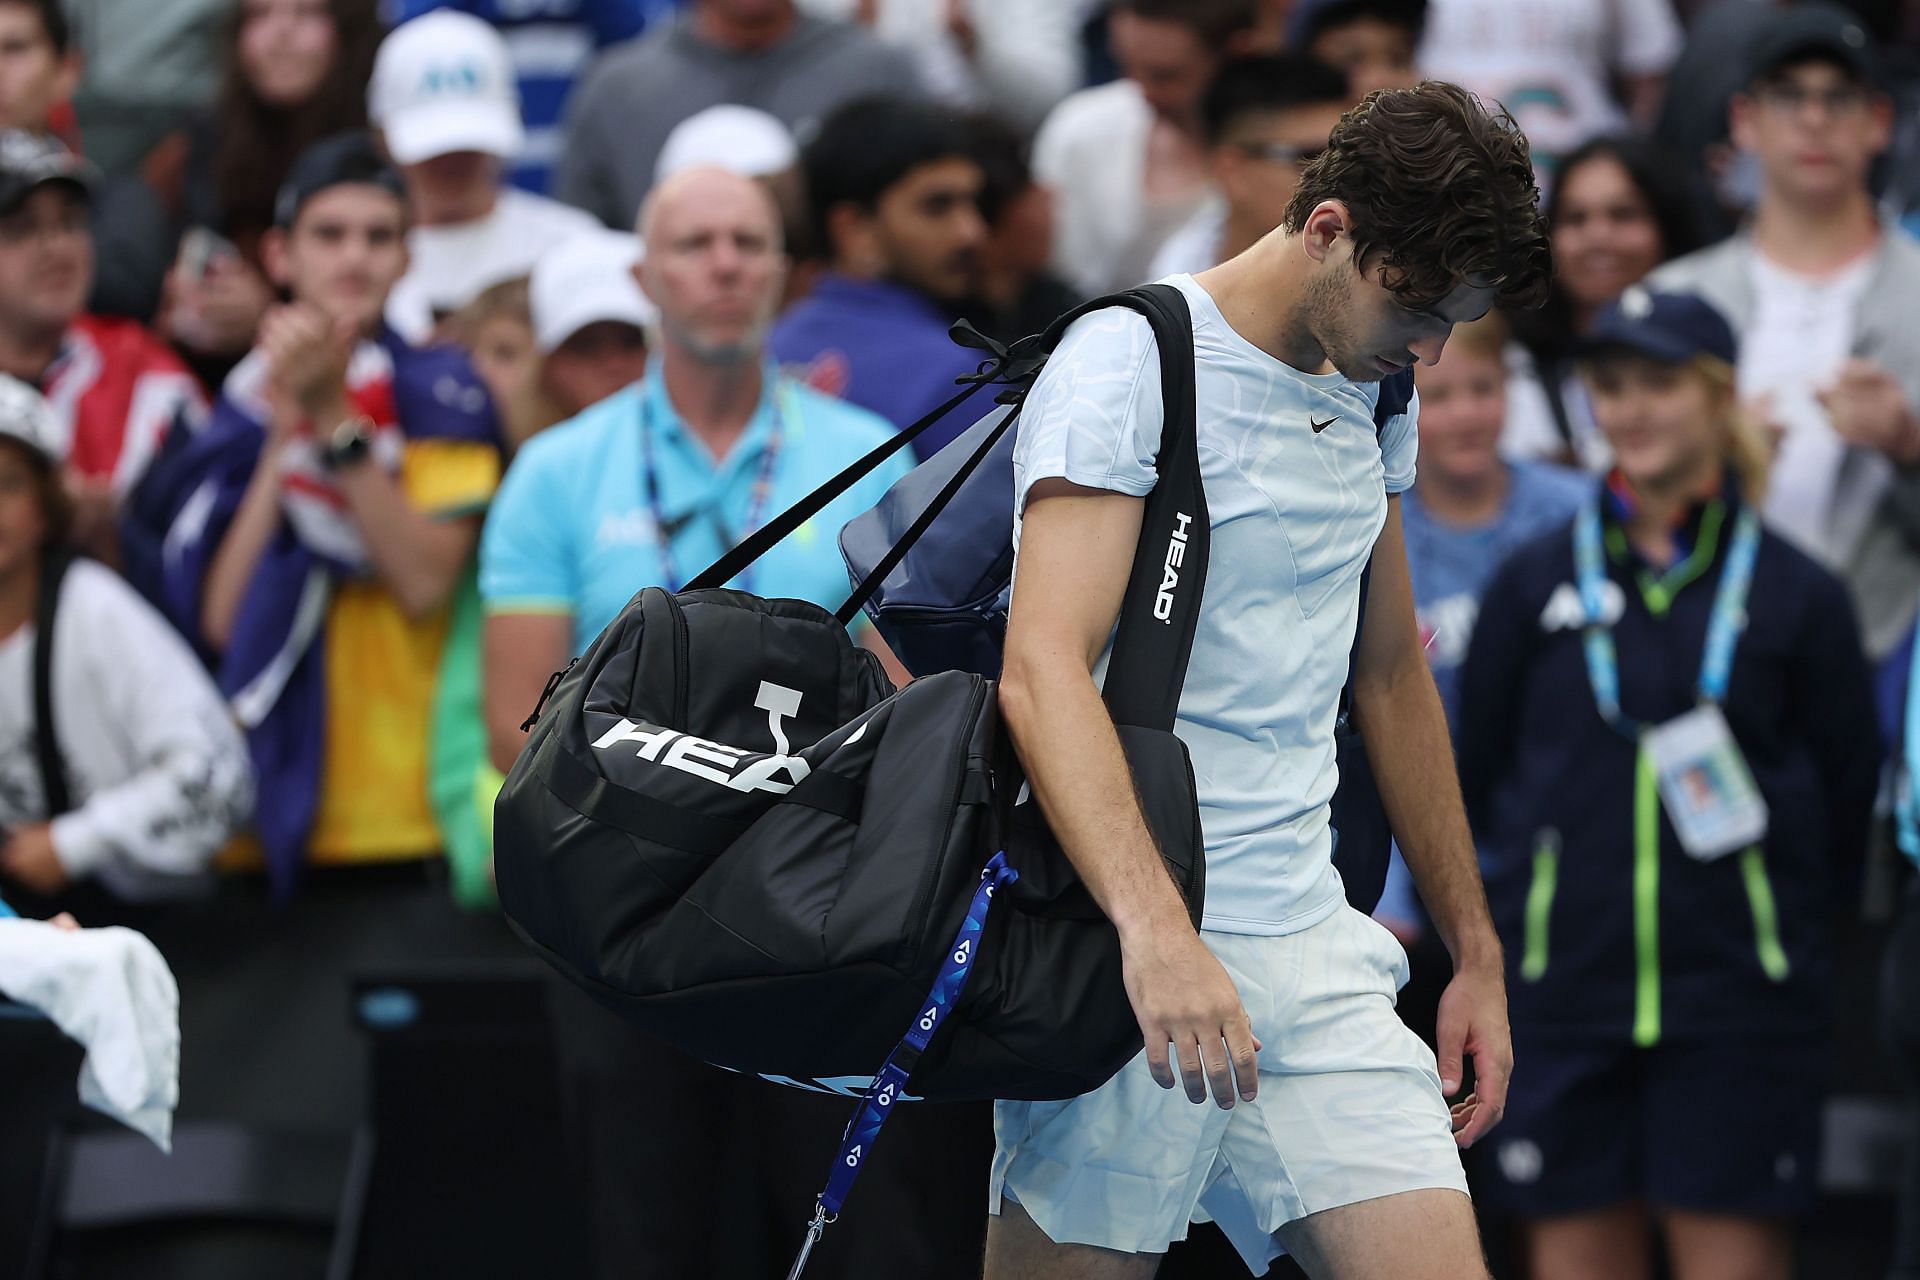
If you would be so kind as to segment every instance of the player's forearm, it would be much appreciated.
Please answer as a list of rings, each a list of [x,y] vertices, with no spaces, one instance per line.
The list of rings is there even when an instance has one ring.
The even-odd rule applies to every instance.
[[[1129,767],[1108,711],[1086,668],[1069,656],[1056,660],[1025,658],[1010,650],[999,688],[1000,713],[1019,753],[1028,781],[1053,833],[1099,906],[1125,938],[1173,925],[1189,928],[1187,912],[1139,806]]]
[[[264,448],[235,515],[223,537],[209,567],[201,595],[200,627],[203,638],[215,651],[225,651],[241,604],[261,558],[279,526],[281,470],[278,448],[271,442]]]
[[[1443,708],[1426,664],[1417,657],[1377,679],[1355,683],[1355,714],[1390,824],[1422,899],[1458,968],[1500,964],[1500,948],[1492,924],[1454,768]]]

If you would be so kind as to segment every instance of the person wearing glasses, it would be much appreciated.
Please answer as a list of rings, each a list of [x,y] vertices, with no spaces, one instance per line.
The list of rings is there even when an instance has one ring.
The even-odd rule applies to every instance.
[[[1657,288],[1700,293],[1724,312],[1741,338],[1738,394],[1781,439],[1763,514],[1788,540],[1843,577],[1851,591],[1871,659],[1882,662],[1914,626],[1920,547],[1907,532],[1920,519],[1920,339],[1913,299],[1920,296],[1920,245],[1878,218],[1870,184],[1872,167],[1889,145],[1893,115],[1870,34],[1857,17],[1828,4],[1781,9],[1756,40],[1746,89],[1732,100],[1730,122],[1734,143],[1757,159],[1762,189],[1749,226],[1725,242],[1667,264],[1648,279]]]
[[[1149,270],[1148,279],[1201,272],[1238,255],[1279,224],[1305,164],[1325,150],[1332,127],[1354,102],[1344,73],[1306,55],[1242,57],[1223,64],[1203,98],[1201,116],[1214,192],[1203,206],[1162,244]]]
[[[1496,927],[1505,952],[1516,1062],[1504,1124],[1490,1144],[1478,1198],[1523,1220],[1537,1280],[1649,1280],[1657,1227],[1676,1280],[1734,1276],[1788,1280],[1794,1218],[1812,1208],[1830,1032],[1832,920],[1867,841],[1880,758],[1871,684],[1842,583],[1760,521],[1768,481],[1764,440],[1735,398],[1735,335],[1704,299],[1633,286],[1600,315],[1581,347],[1581,372],[1616,465],[1592,486],[1574,520],[1515,552],[1487,587],[1459,683],[1458,765]]]

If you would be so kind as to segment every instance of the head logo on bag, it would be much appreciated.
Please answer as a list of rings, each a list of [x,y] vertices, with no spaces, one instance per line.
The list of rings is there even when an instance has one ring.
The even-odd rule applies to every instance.
[[[1191,514],[1180,512],[1175,515],[1176,524],[1171,534],[1164,561],[1162,577],[1153,608],[1154,617],[1163,623],[1170,623],[1174,605],[1174,592],[1180,581],[1179,569],[1183,563],[1188,542],[1188,529],[1191,523]]]

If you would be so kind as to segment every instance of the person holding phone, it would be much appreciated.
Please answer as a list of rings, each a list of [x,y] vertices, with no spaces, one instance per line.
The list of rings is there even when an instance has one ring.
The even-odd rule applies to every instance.
[[[1725,317],[1700,297],[1634,287],[1599,315],[1581,347],[1581,371],[1615,468],[1593,484],[1575,520],[1515,552],[1486,590],[1459,684],[1458,766],[1508,971],[1516,1065],[1504,1128],[1491,1145],[1480,1198],[1525,1220],[1533,1275],[1543,1280],[1637,1280],[1654,1274],[1653,1228],[1661,1229],[1676,1280],[1733,1274],[1786,1279],[1792,1268],[1792,1220],[1812,1207],[1829,1034],[1830,913],[1865,846],[1878,773],[1878,731],[1861,637],[1842,583],[1761,523],[1767,454],[1735,398],[1736,341]]]

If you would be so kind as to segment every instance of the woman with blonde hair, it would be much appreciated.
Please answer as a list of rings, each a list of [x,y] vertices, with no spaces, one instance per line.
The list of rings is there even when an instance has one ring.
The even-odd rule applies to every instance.
[[[1535,1280],[1643,1280],[1655,1273],[1654,1242],[1662,1237],[1675,1280],[1789,1277],[1793,1221],[1812,1206],[1828,1037],[1831,909],[1865,845],[1880,758],[1868,670],[1848,598],[1839,580],[1760,525],[1766,459],[1734,397],[1735,340],[1726,320],[1702,299],[1632,287],[1598,317],[1580,348],[1580,370],[1615,467],[1594,485],[1572,523],[1516,551],[1486,592],[1460,681],[1458,759],[1495,921],[1505,947],[1516,1066],[1504,1122],[1487,1146],[1478,1197],[1522,1220]]]

